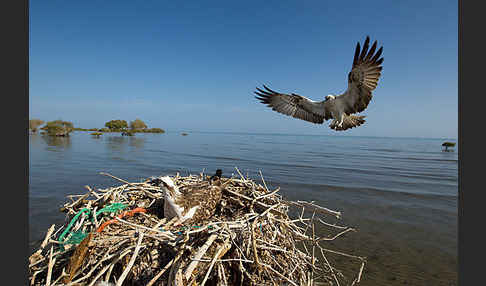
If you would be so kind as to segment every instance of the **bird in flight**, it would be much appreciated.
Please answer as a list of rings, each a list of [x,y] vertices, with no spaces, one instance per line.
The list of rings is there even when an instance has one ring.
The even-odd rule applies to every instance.
[[[256,97],[261,103],[265,104],[273,110],[286,115],[303,120],[318,124],[322,124],[326,120],[333,119],[329,126],[332,130],[342,131],[359,126],[365,122],[365,116],[353,114],[359,113],[365,110],[372,98],[372,92],[377,86],[382,69],[383,57],[380,58],[384,47],[380,47],[377,51],[377,40],[369,49],[370,39],[368,35],[361,50],[359,41],[356,46],[351,72],[348,73],[348,86],[346,91],[339,95],[327,95],[323,101],[315,101],[300,95],[294,93],[288,94],[277,92],[263,85],[264,90],[259,88],[255,91]]]

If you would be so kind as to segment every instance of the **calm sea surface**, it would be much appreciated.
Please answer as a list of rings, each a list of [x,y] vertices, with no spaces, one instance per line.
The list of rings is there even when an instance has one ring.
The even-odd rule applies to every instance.
[[[139,181],[150,176],[176,173],[187,174],[212,173],[218,168],[223,169],[223,176],[237,175],[235,167],[259,182],[259,170],[263,173],[266,183],[272,188],[281,187],[281,193],[289,199],[312,200],[325,207],[341,211],[343,217],[338,223],[356,228],[357,232],[351,232],[329,244],[329,248],[355,255],[368,257],[361,285],[457,285],[457,211],[458,189],[458,152],[441,152],[442,139],[390,138],[335,136],[273,135],[257,134],[211,133],[190,132],[188,136],[181,136],[179,131],[162,134],[138,134],[133,137],[122,137],[119,133],[105,134],[97,139],[85,132],[73,132],[71,138],[53,138],[31,134],[29,145],[29,237],[32,245],[43,237],[50,224],[63,224],[65,217],[59,210],[67,195],[86,193],[85,184],[95,189],[122,184],[98,173],[106,172],[129,181]],[[337,255],[329,257],[337,268],[350,275],[356,274],[360,265],[354,260]]]

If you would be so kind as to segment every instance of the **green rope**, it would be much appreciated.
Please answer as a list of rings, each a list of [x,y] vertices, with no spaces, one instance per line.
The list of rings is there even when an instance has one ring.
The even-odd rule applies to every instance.
[[[73,232],[71,233],[71,237],[70,237],[65,241],[63,242],[64,246],[66,244],[80,244],[88,234],[89,233],[84,232],[80,230],[81,231]]]
[[[74,223],[83,212],[87,211],[88,216],[89,215],[91,211],[91,210],[87,208],[83,208],[82,210],[77,213],[68,225],[64,231],[59,237],[58,240],[59,242],[63,242],[63,239],[66,234],[67,234]]]
[[[79,244],[88,234],[82,231],[70,232],[71,236],[64,242],[64,238],[80,215],[85,211],[88,216],[91,214],[91,210],[87,208],[84,208],[75,215],[62,234],[59,236],[58,241],[62,243],[61,247],[65,244]],[[91,218],[93,222],[95,215],[96,217],[101,213],[114,213],[127,207],[127,205],[120,203],[113,203],[97,211]]]
[[[127,207],[128,206],[122,203],[113,203],[97,211],[96,212],[94,216],[92,218],[93,221],[95,216],[96,218],[100,213],[104,213],[106,212],[110,213],[114,213]]]

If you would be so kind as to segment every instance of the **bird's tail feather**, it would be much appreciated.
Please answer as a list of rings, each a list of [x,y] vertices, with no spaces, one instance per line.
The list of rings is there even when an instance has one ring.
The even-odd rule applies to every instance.
[[[364,121],[365,116],[349,115],[345,115],[343,121],[343,123],[341,127],[339,125],[339,120],[334,119],[331,123],[329,127],[337,131],[342,131],[355,127],[359,126],[364,123],[365,123],[365,119]]]

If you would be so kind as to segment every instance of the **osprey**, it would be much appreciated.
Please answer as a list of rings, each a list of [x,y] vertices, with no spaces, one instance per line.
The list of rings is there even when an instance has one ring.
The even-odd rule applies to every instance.
[[[198,185],[192,185],[179,188],[169,176],[160,177],[160,186],[164,194],[164,217],[170,219],[174,217],[178,217],[178,225],[187,222],[195,223],[199,221],[210,217],[214,214],[216,207],[220,201],[222,196],[222,189],[225,187],[221,185],[219,178],[213,179],[213,185],[209,182],[203,182]]]
[[[380,58],[384,47],[380,47],[376,52],[377,44],[376,40],[368,51],[370,39],[367,37],[361,51],[359,42],[358,41],[355,51],[352,68],[348,75],[348,86],[346,91],[342,94],[337,96],[331,95],[327,95],[323,101],[314,101],[294,93],[290,94],[280,93],[272,90],[264,85],[264,90],[257,88],[256,94],[256,98],[274,110],[280,113],[317,124],[322,124],[325,120],[334,119],[329,126],[333,130],[340,131],[359,126],[365,122],[365,116],[352,115],[366,109],[372,97],[372,92],[377,86],[378,80],[381,74],[383,58]]]

